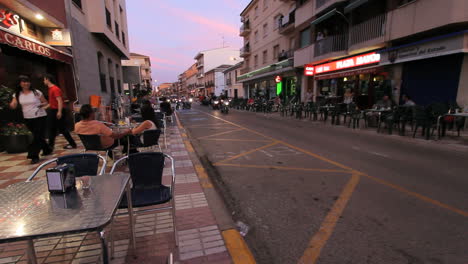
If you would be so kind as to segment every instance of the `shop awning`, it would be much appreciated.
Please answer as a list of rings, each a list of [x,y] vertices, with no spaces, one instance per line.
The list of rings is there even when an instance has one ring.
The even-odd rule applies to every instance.
[[[349,13],[350,12],[356,8],[368,2],[370,0],[357,0],[353,2],[345,7],[344,10],[345,13]]]
[[[336,7],[335,9],[332,10],[316,19],[311,22],[312,25],[315,25],[333,16],[337,11]]]
[[[6,29],[0,28],[0,43],[5,44],[14,47],[42,56],[46,57],[50,59],[57,60],[70,64],[74,61],[72,55],[59,50],[52,47],[48,45],[33,39],[19,35]]]

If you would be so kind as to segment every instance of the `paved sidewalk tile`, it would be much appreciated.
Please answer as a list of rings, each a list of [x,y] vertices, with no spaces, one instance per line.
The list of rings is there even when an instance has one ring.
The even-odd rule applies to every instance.
[[[151,212],[136,212],[135,227],[137,248],[133,253],[130,246],[130,236],[128,215],[118,216],[114,218],[112,229],[114,244],[112,264],[127,263],[166,263],[168,255],[172,252],[177,263],[232,263],[219,229],[209,207],[204,193],[178,127],[174,124],[169,124],[166,133],[168,146],[162,149],[164,153],[173,156],[175,160],[176,185],[175,190],[176,227],[178,231],[179,247],[175,247],[173,216],[171,210]],[[63,236],[51,237],[34,240],[36,253],[39,263],[102,263],[102,251],[98,234],[93,232]],[[30,165],[25,153],[16,154],[0,153],[0,189],[12,184],[26,180],[39,165]],[[0,264],[9,263],[27,263],[26,251],[26,242],[16,242],[14,243],[0,244]],[[83,147],[78,137],[73,135],[79,147],[73,150],[63,150],[63,146],[68,144],[62,136],[57,137],[56,150],[54,154],[42,158],[41,162],[63,155],[83,152]],[[163,184],[170,185],[171,181],[171,169],[168,165],[163,172]],[[45,173],[44,169],[36,176],[35,180],[45,178]],[[110,225],[104,230],[107,235],[111,234]],[[112,245],[108,242],[109,254]],[[126,209],[117,211],[126,213]],[[110,161],[108,169],[113,165]],[[138,257],[134,258],[134,252]]]

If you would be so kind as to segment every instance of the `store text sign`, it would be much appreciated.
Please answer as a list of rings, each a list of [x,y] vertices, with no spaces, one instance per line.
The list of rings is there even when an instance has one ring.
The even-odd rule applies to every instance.
[[[305,65],[304,71],[304,75],[307,76],[313,76],[315,72],[314,71],[315,67],[312,65]]]
[[[317,74],[335,71],[351,68],[358,67],[366,65],[380,62],[381,58],[380,54],[374,52],[372,53],[365,54],[336,61],[325,64],[315,66],[315,73]]]
[[[20,18],[18,15],[11,13],[11,12],[4,9],[0,9],[0,25],[4,26],[2,27],[10,28],[10,27],[18,25]]]
[[[280,76],[276,76],[275,79],[276,84],[277,83],[281,83],[282,81],[282,77]]]
[[[37,54],[43,56],[62,61],[69,63],[73,60],[68,56],[52,49],[46,46],[44,46],[29,40],[1,30],[0,31],[0,43],[8,44],[8,45]]]

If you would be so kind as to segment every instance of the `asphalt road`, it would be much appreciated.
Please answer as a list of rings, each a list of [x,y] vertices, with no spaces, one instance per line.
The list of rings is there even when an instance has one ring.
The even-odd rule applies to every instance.
[[[246,223],[250,229],[245,239],[259,263],[271,264],[306,263],[331,263],[452,264],[468,264],[468,146],[379,134],[372,130],[357,130],[315,122],[284,119],[275,116],[236,111],[223,115],[206,107],[196,106],[192,109],[178,112],[179,119],[187,131],[197,152],[233,214],[233,218]]]

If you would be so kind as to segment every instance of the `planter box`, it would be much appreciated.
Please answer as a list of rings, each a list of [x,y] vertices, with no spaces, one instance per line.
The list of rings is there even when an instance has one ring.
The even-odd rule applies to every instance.
[[[27,152],[28,148],[28,147],[32,141],[32,137],[28,135],[15,135],[11,136],[2,136],[2,139],[0,139],[3,143],[3,145],[7,152],[11,154]]]

